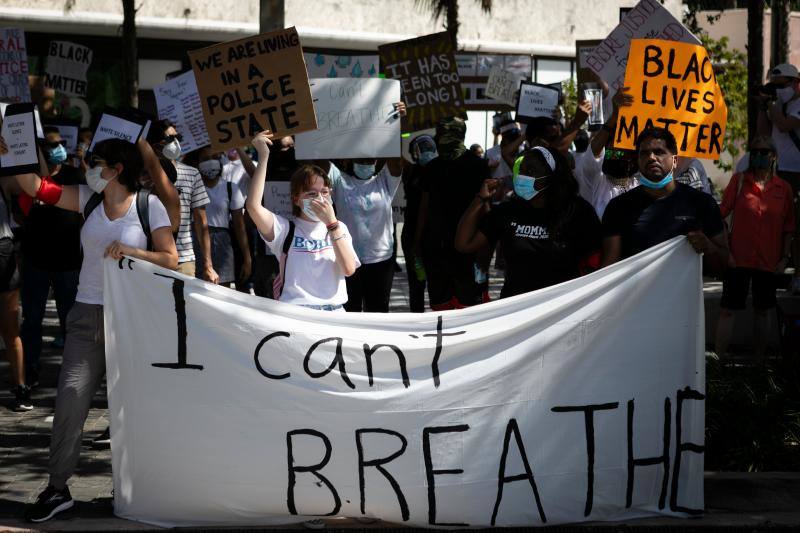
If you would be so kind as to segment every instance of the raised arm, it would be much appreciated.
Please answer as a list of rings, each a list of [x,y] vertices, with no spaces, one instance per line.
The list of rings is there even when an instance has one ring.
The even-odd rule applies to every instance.
[[[572,119],[565,129],[560,139],[558,140],[556,148],[566,153],[583,125],[588,118],[592,108],[590,100],[583,100],[577,103],[576,111]]]
[[[256,168],[254,163],[245,150],[237,147],[236,151],[239,156],[240,160],[242,161],[243,167],[247,175],[252,178],[255,172]]]
[[[140,138],[137,142],[137,147],[141,155],[143,161],[143,165],[153,183],[157,196],[164,206],[167,212],[170,222],[172,231],[177,232],[179,228],[181,220],[181,215],[180,198],[178,192],[174,186],[169,180],[152,148],[144,138]]]
[[[629,91],[629,87],[622,87],[617,92],[612,99],[613,110],[611,115],[606,121],[601,128],[592,138],[590,145],[591,150],[595,157],[599,157],[603,149],[608,143],[609,138],[615,130],[616,124],[618,117],[620,107],[626,107],[633,104],[633,97]]]
[[[267,130],[260,133],[252,140],[252,144],[258,152],[259,160],[250,181],[246,203],[246,210],[261,234],[266,240],[271,242],[274,238],[274,214],[263,206],[262,202],[266,178],[270,147],[272,143],[272,134]]]
[[[496,179],[486,179],[479,192],[462,216],[458,225],[454,245],[457,251],[467,254],[489,249],[489,242],[484,234],[478,230],[478,224],[483,217],[490,211],[490,203],[494,194],[500,185],[500,180]]]

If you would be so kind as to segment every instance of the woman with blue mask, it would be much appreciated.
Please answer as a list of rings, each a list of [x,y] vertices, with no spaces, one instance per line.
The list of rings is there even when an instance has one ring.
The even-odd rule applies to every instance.
[[[795,221],[791,184],[776,175],[777,155],[775,145],[769,136],[757,136],[751,141],[749,167],[744,173],[734,174],[725,191],[720,209],[722,217],[729,217],[728,221],[731,261],[723,279],[723,293],[720,303],[720,312],[716,334],[716,354],[722,358],[726,355],[735,323],[735,311],[744,309],[752,283],[755,355],[763,362],[770,331],[770,318],[775,307],[778,276],[784,273],[790,253]]]
[[[490,249],[499,241],[503,247],[506,261],[506,279],[500,297],[509,297],[556,284],[576,277],[599,265],[599,251],[601,247],[601,225],[592,206],[577,194],[577,184],[566,159],[559,151],[537,146],[517,159],[513,167],[513,179],[514,195],[510,201],[496,206],[490,203],[501,181],[494,179],[486,180],[482,188],[461,219],[456,236],[455,247],[461,253],[474,253]]]
[[[331,182],[331,194],[339,219],[347,224],[352,235],[353,247],[362,264],[353,276],[347,277],[348,304],[344,307],[350,312],[388,312],[395,266],[392,203],[401,182],[403,163],[401,158],[381,160],[367,158],[347,160],[339,163],[323,162],[319,165],[327,172]],[[394,104],[395,110],[394,121],[405,115],[405,104],[399,102]]]

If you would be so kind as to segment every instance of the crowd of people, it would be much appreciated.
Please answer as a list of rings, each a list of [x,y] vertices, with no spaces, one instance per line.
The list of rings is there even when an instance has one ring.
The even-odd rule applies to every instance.
[[[492,258],[505,275],[501,298],[511,297],[573,279],[682,234],[703,258],[704,273],[722,278],[724,286],[716,345],[721,356],[728,350],[735,310],[743,308],[752,282],[757,354],[765,352],[770,310],[775,306],[778,275],[798,260],[795,217],[800,180],[800,78],[795,67],[782,64],[771,71],[770,84],[776,91],[762,93],[761,134],[750,142],[748,155],[731,179],[719,206],[700,162],[679,155],[675,138],[668,129],[646,129],[638,135],[636,150],[621,150],[612,146],[618,109],[632,104],[634,96],[624,87],[613,96],[613,113],[590,138],[583,130],[592,105],[582,100],[569,121],[546,117],[521,124],[502,114],[495,128],[496,145],[486,150],[465,146],[466,122],[460,118],[441,119],[434,135],[418,135],[409,142],[410,159],[296,161],[292,137],[276,138],[268,130],[257,135],[250,145],[219,153],[207,147],[183,155],[177,126],[163,119],[153,123],[146,138],[133,144],[120,140],[101,140],[87,153],[92,131],[83,131],[79,151],[71,158],[57,129],[48,128],[40,145],[40,171],[3,180],[0,201],[1,329],[15,384],[15,410],[31,410],[30,389],[38,384],[44,307],[52,287],[64,341],[50,454],[48,486],[26,513],[29,521],[45,521],[73,505],[67,484],[78,463],[83,425],[105,371],[102,258],[134,257],[210,282],[316,310],[340,312],[388,312],[397,255],[391,202],[401,186],[408,204],[400,241],[406,262],[411,312],[424,312],[426,290],[431,311],[479,305],[489,300],[487,272]],[[268,181],[289,181],[292,216],[268,210]],[[21,329],[17,317],[21,288],[23,315]],[[394,105],[404,116],[404,103]]]

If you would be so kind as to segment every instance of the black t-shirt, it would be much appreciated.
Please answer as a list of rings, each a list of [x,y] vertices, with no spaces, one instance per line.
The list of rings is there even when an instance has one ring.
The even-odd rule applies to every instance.
[[[558,231],[558,235],[551,235],[548,225],[546,210],[534,207],[526,201],[516,198],[492,208],[480,223],[479,229],[491,243],[500,242],[506,263],[505,282],[500,297],[512,296],[560,283],[580,276],[580,262],[601,249],[601,224],[592,206],[582,198],[576,197],[567,211],[566,218]]]
[[[402,177],[402,181],[406,206],[404,214],[404,232],[416,229],[418,216],[422,194],[423,167],[417,164],[413,164],[405,167]]]
[[[422,190],[429,193],[428,215],[425,231],[426,239],[433,239],[447,248],[452,248],[459,220],[481,188],[483,181],[491,176],[487,160],[478,157],[468,150],[455,160],[448,160],[438,157],[423,168]]]
[[[676,190],[666,197],[658,199],[650,196],[641,185],[611,200],[604,213],[603,220],[604,237],[621,235],[621,257],[626,258],[679,235],[685,235],[690,231],[700,230],[710,239],[723,231],[723,224],[718,206],[711,196],[682,183],[676,183]]]
[[[23,225],[22,244],[22,252],[25,263],[41,270],[52,271],[68,271],[80,269],[82,260],[80,233],[83,221],[80,213],[65,210],[35,201]],[[85,177],[81,171],[68,165],[62,165],[61,170],[51,179],[62,185],[74,185],[85,184]]]

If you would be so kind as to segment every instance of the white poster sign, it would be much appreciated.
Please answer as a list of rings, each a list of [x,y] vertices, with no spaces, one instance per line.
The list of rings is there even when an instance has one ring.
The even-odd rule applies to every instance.
[[[70,96],[86,97],[87,93],[87,72],[92,62],[93,52],[88,47],[65,41],[51,41],[50,44],[45,73],[45,86]]]
[[[8,103],[31,102],[28,75],[28,59],[26,47],[25,34],[22,29],[14,28],[0,28],[0,101]]]
[[[33,104],[27,103],[7,105],[3,110],[2,123],[0,134],[6,142],[8,149],[6,153],[0,156],[0,175],[7,175],[38,170],[38,156],[36,140],[36,123]]]
[[[639,38],[654,38],[684,42],[699,45],[700,41],[657,0],[642,0],[630,10],[615,29],[598,45],[582,58],[582,65],[587,67],[609,86],[609,91],[603,104],[608,117],[611,111],[611,99],[620,87],[624,86],[624,77],[631,40]]]
[[[176,124],[176,128],[183,138],[181,142],[182,152],[185,154],[210,144],[194,73],[191,70],[169,80],[154,89],[159,119],[167,119]]]
[[[104,140],[115,138],[122,139],[135,144],[141,136],[145,136],[150,125],[150,121],[146,119],[129,115],[123,112],[117,112],[110,110],[106,110],[101,117],[93,137],[89,151],[92,151],[97,143]]]
[[[309,80],[317,119],[317,129],[295,135],[295,151],[297,160],[326,159],[400,157],[401,120],[393,105],[401,100],[399,80],[385,79],[336,79],[317,78]]]
[[[286,181],[267,181],[264,186],[263,201],[263,205],[273,213],[289,218],[293,217],[292,208],[292,202],[290,190],[290,182]]]
[[[309,79],[314,78],[377,78],[379,74],[379,55],[344,55],[307,52],[303,54]]]
[[[519,91],[519,99],[517,105],[516,120],[523,122],[530,118],[543,117],[552,117],[558,106],[560,92],[553,87],[536,83],[522,82]]]
[[[525,78],[522,76],[510,72],[497,67],[493,67],[490,72],[485,92],[486,96],[490,97],[496,100],[509,105],[516,105],[516,95],[520,88],[520,84]]]
[[[682,236],[587,276],[543,290],[458,311],[418,314],[330,313],[241,294],[136,260],[106,261],[104,291],[106,358],[112,437],[115,515],[161,526],[244,526],[293,521],[303,516],[369,516],[409,526],[536,526],[588,521],[625,521],[639,517],[691,515],[703,508],[704,372],[701,260]]]

